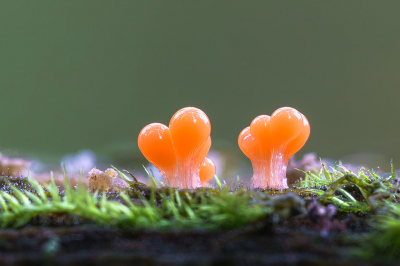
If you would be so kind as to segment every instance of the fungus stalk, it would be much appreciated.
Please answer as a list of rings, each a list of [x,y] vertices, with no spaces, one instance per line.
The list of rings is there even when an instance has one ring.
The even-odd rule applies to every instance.
[[[265,184],[263,184],[263,187],[268,187],[280,189],[288,188],[287,183],[286,172],[287,168],[288,160],[282,151],[278,150],[272,152],[270,167],[269,166],[269,170],[270,174],[269,183]]]

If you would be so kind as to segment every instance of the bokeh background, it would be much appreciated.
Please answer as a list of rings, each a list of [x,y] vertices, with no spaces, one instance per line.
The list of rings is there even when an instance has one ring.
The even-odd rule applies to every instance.
[[[392,156],[396,162],[400,160],[400,104],[400,1],[206,1],[130,1],[86,0],[82,1],[3,1],[0,5],[0,95],[1,120],[0,145],[4,151],[13,150],[20,154],[58,159],[65,154],[87,149],[106,156],[122,155],[129,160],[137,155],[136,139],[141,128],[151,122],[167,123],[174,112],[183,107],[195,106],[206,112],[212,122],[212,137],[216,147],[226,147],[241,154],[236,143],[239,132],[259,114],[270,114],[279,107],[290,106],[300,110],[311,123],[311,135],[307,145],[298,153],[316,152],[319,156],[337,159],[354,154],[379,154],[387,164]]]

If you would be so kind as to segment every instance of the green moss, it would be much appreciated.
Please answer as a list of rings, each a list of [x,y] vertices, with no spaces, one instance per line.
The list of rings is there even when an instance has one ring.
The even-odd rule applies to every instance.
[[[213,189],[201,188],[194,190],[178,190],[171,188],[153,188],[137,182],[131,181],[128,188],[114,193],[91,194],[81,185],[75,190],[69,185],[67,177],[65,177],[65,190],[60,192],[53,179],[49,186],[42,187],[36,180],[30,178],[18,180],[12,179],[3,179],[7,189],[0,192],[0,223],[2,227],[21,227],[38,215],[69,214],[92,220],[96,223],[101,224],[137,228],[191,228],[214,229],[239,227],[279,211],[282,217],[292,213],[291,209],[304,210],[304,204],[300,198],[292,194],[277,196],[271,197],[264,193],[242,189],[233,193],[227,189]],[[282,206],[286,206],[287,211],[282,212]],[[287,200],[287,204],[281,204]]]
[[[269,190],[249,189],[245,186],[239,186],[239,180],[233,185],[218,181],[218,188],[200,188],[192,190],[180,190],[163,186],[154,182],[151,187],[137,181],[131,174],[131,178],[118,170],[128,184],[128,188],[117,191],[100,193],[91,193],[81,184],[74,190],[69,184],[67,176],[65,176],[65,190],[59,190],[54,181],[45,186],[40,185],[35,179],[26,178],[0,177],[0,224],[3,228],[10,227],[21,227],[33,221],[36,225],[54,217],[74,217],[74,221],[125,228],[159,229],[206,229],[210,230],[229,229],[260,223],[274,224],[283,223],[293,216],[300,222],[308,223],[306,207],[309,202],[316,200],[322,205],[335,204],[340,212],[361,212],[374,214],[375,231],[363,237],[370,240],[358,240],[363,243],[363,248],[356,251],[357,255],[368,258],[379,252],[390,258],[400,257],[400,241],[398,241],[400,233],[400,206],[395,202],[399,199],[398,190],[399,184],[394,175],[384,178],[367,169],[361,169],[357,174],[336,166],[330,173],[324,166],[319,173],[306,172],[307,177],[294,188],[283,190]]]

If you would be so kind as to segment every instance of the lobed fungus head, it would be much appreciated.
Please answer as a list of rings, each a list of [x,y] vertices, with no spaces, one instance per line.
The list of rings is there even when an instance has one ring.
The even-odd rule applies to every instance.
[[[239,147],[247,157],[251,160],[253,167],[253,186],[262,188],[279,189],[287,188],[286,173],[287,164],[290,157],[291,157],[305,145],[310,133],[310,127],[308,121],[305,116],[293,108],[288,107],[284,107],[276,110],[271,116],[265,115],[261,115],[255,118],[251,123],[250,127],[245,128],[240,134],[238,139]]]
[[[192,107],[189,107],[178,110],[172,117],[168,127],[159,123],[150,124],[143,128],[139,135],[138,140],[139,148],[143,154],[154,166],[158,168],[163,177],[166,184],[171,186],[175,186],[181,188],[194,188],[199,187],[202,183],[200,180],[200,170],[211,146],[211,137],[210,139],[211,126],[208,117],[204,112],[197,108]]]

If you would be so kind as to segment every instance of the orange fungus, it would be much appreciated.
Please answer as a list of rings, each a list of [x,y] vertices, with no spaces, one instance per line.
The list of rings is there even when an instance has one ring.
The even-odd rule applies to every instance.
[[[288,107],[284,107],[276,110],[271,116],[263,115],[257,117],[252,121],[251,125],[243,130],[240,134],[238,139],[239,147],[247,157],[251,160],[253,168],[253,187],[275,189],[283,189],[287,188],[286,169],[289,158],[291,157],[305,145],[310,133],[310,127],[308,121],[305,116],[293,108]]]
[[[143,154],[160,172],[163,176],[164,180],[167,185],[182,188],[194,188],[198,187],[202,184],[208,184],[200,180],[200,173],[211,145],[211,137],[210,139],[211,126],[207,115],[199,109],[192,107],[188,107],[180,110],[173,115],[169,124],[169,128],[163,124],[157,123],[150,124],[143,128],[139,135],[138,140],[139,148]],[[206,180],[208,177],[209,169],[204,174]]]
[[[200,177],[201,185],[203,186],[207,186],[208,182],[213,178],[216,172],[216,168],[214,163],[209,158],[205,158],[201,166],[200,171]]]

